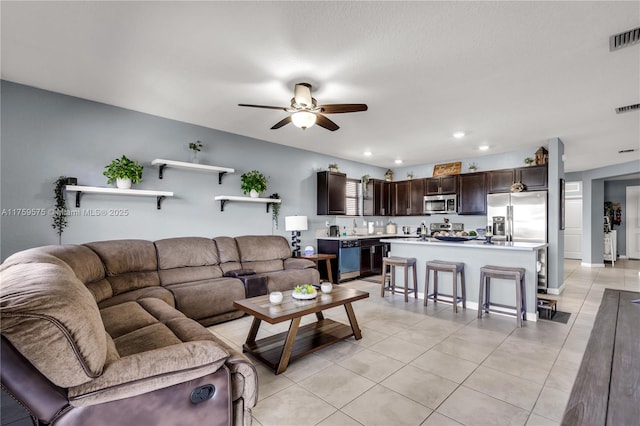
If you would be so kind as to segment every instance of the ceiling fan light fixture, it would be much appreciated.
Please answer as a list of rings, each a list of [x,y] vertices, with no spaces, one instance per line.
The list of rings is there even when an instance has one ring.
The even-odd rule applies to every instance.
[[[299,83],[295,85],[294,92],[294,99],[296,104],[304,108],[308,108],[312,106],[313,101],[311,95],[311,85],[304,83]]]
[[[306,111],[300,111],[292,114],[291,118],[293,123],[295,126],[304,130],[311,127],[315,124],[317,119],[316,114]]]

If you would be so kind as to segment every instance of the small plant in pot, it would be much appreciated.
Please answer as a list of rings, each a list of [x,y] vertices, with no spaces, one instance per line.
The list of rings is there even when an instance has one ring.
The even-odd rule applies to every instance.
[[[526,157],[524,160],[524,162],[527,166],[531,166],[534,162],[534,159],[530,157]]]
[[[196,142],[192,142],[188,145],[190,153],[190,162],[195,163],[199,163],[198,154],[202,149],[204,145],[201,141],[197,140]]]
[[[102,174],[108,178],[107,183],[112,184],[111,183],[116,182],[117,187],[121,189],[126,189],[130,188],[132,184],[139,183],[142,179],[142,175],[143,167],[136,161],[128,159],[124,154],[121,158],[114,159],[109,165],[105,166],[105,170]]]
[[[260,172],[256,170],[251,171],[241,175],[241,189],[244,195],[248,194],[252,197],[258,197],[259,193],[263,192],[267,190],[267,180],[265,176]]]

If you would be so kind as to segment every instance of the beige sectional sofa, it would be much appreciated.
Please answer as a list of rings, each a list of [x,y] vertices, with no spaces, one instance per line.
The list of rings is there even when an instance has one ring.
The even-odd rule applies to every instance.
[[[26,408],[37,422],[49,424],[197,424],[251,424],[251,409],[257,402],[257,376],[250,360],[203,327],[243,316],[233,305],[233,301],[245,298],[245,285],[241,279],[224,276],[229,272],[241,269],[255,271],[254,277],[264,277],[268,290],[285,290],[301,283],[318,284],[319,276],[313,262],[292,258],[286,238],[277,236],[244,236],[208,239],[197,237],[175,238],[156,241],[130,240],[103,241],[78,245],[48,246],[26,250],[13,255],[0,266],[0,306],[2,341],[2,386]]]

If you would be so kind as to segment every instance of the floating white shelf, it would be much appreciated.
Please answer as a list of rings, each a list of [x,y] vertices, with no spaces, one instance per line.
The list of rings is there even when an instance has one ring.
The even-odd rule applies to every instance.
[[[281,199],[265,198],[257,198],[241,196],[237,196],[219,195],[220,196],[215,196],[215,200],[221,202],[221,211],[224,211],[224,207],[227,201],[231,201],[240,202],[257,203],[261,203],[266,204],[266,211],[269,212],[269,208],[271,204],[281,204]]]
[[[219,185],[222,183],[222,176],[227,173],[233,173],[236,171],[232,168],[228,168],[210,165],[194,163],[162,159],[154,159],[150,164],[159,166],[159,179],[163,179],[163,172],[166,167],[170,167],[184,169],[207,172],[218,172]]]
[[[157,209],[161,209],[161,201],[166,197],[173,197],[175,193],[166,191],[145,190],[127,189],[122,189],[110,187],[96,187],[90,186],[66,185],[65,189],[68,192],[76,192],[76,207],[80,208],[80,198],[83,193],[93,193],[117,195],[142,196],[153,196],[157,197]]]

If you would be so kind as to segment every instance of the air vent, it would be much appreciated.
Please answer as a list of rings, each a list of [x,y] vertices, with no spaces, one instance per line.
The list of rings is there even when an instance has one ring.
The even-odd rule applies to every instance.
[[[640,109],[640,104],[631,104],[633,105],[629,105],[621,107],[617,107],[616,109],[616,113],[619,114],[627,112],[636,111]]]
[[[610,36],[610,51],[614,51],[623,48],[628,47],[639,42],[640,40],[640,27],[631,30]]]
[[[618,153],[621,154],[634,152],[637,150],[635,149],[626,149],[624,150],[619,150]]]

